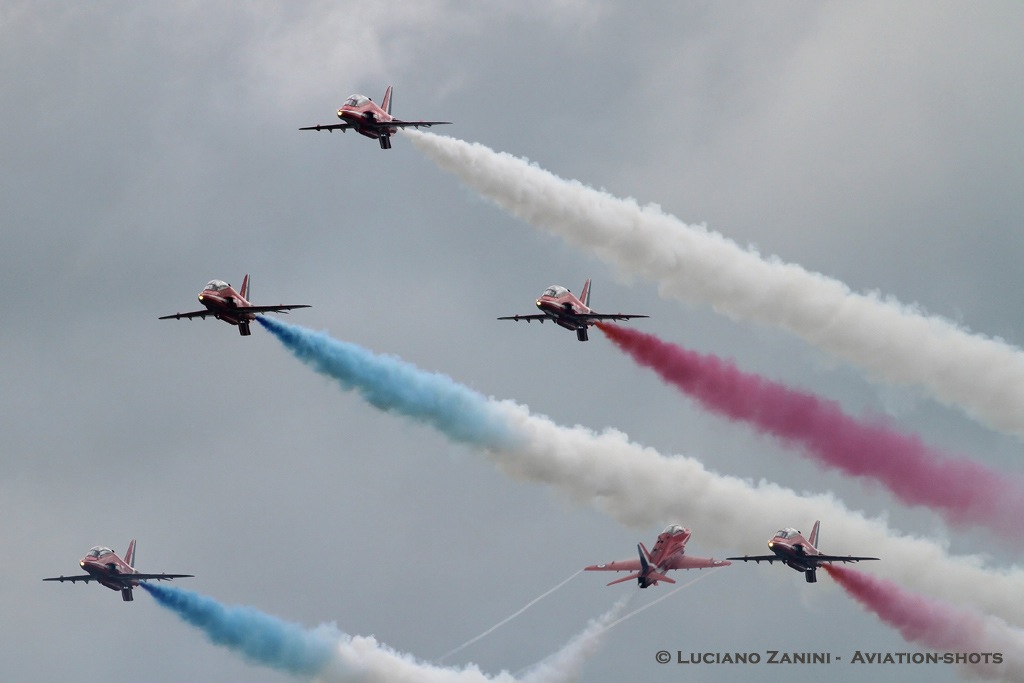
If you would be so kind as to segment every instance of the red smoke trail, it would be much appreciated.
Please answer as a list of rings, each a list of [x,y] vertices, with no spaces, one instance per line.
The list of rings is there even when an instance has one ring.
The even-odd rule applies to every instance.
[[[743,373],[734,364],[711,355],[704,355],[662,341],[652,335],[601,322],[597,327],[639,364],[653,369],[659,376],[699,402],[705,408],[797,446],[816,461],[855,476],[873,479],[888,488],[900,501],[910,505],[922,505],[934,509],[953,525],[981,524],[1009,539],[1020,541],[1019,520],[1024,518],[1024,484],[969,460],[952,457],[924,444],[918,437],[897,432],[877,420],[858,420],[845,414],[836,402],[790,388],[755,374]]]
[[[904,590],[897,584],[870,576],[864,573],[840,566],[823,565],[824,569],[855,599],[889,625],[897,629],[906,640],[940,650],[977,649],[983,638],[984,626],[981,616],[969,611],[960,610],[946,603]]]
[[[971,610],[959,608],[944,602],[909,592],[894,583],[843,567],[822,565],[829,575],[863,606],[878,616],[882,621],[898,630],[905,640],[951,655],[951,663],[966,664],[975,674],[987,677],[1019,676],[1021,667],[1021,647],[1024,634],[998,619],[981,615]]]

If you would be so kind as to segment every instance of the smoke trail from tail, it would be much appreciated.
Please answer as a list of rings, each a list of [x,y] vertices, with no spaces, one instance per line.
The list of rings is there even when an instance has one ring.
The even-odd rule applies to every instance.
[[[641,607],[621,616],[607,624],[605,628],[609,630],[621,623],[671,597],[676,593],[700,581],[719,570],[711,569],[707,573],[701,571],[700,575],[678,586]]]
[[[523,613],[528,609],[565,585],[584,571],[582,569],[577,571],[567,578],[552,588],[546,591],[532,600],[515,612],[483,632],[467,641],[438,658],[437,662],[442,662],[457,653],[476,642],[480,640]]]
[[[331,376],[337,371],[340,384],[365,396],[403,395],[403,390],[390,384],[408,382],[424,392],[418,401],[379,402],[379,408],[429,424],[453,440],[473,442],[509,477],[551,486],[581,504],[594,505],[625,525],[647,527],[684,519],[704,540],[729,539],[729,551],[762,546],[766,537],[777,527],[819,519],[850,548],[869,548],[881,558],[879,573],[954,602],[969,602],[1024,625],[1024,602],[1008,598],[1017,595],[1024,582],[1024,570],[990,570],[978,556],[950,556],[942,543],[896,533],[884,522],[850,510],[829,494],[807,495],[767,482],[756,483],[708,471],[698,460],[683,456],[666,456],[630,441],[626,434],[610,428],[598,433],[582,427],[566,428],[513,402],[490,400],[466,388],[452,390],[452,381],[403,363],[276,320],[273,325],[284,330],[276,337],[307,363]],[[338,367],[307,355],[321,354],[333,359],[341,348],[371,366],[366,372],[350,373],[345,363]],[[383,372],[373,366],[389,367],[399,363],[402,373]],[[321,345],[311,347],[304,338],[313,334]],[[921,565],[931,566],[932,571],[920,572]]]
[[[257,321],[280,340],[295,356],[321,373],[338,381],[343,388],[356,391],[371,405],[384,411],[393,411],[430,425],[457,441],[478,445],[510,444],[512,436],[504,419],[483,396],[441,374],[425,372],[398,358],[374,354],[359,346],[334,339],[327,335],[258,315]]]
[[[474,664],[460,668],[435,666],[389,648],[372,637],[347,636],[331,625],[310,630],[263,613],[251,607],[225,606],[211,598],[182,589],[145,583],[139,584],[162,605],[176,613],[181,619],[202,630],[211,641],[242,655],[246,661],[280,670],[298,676],[314,678],[325,683],[357,683],[369,680],[384,680],[395,683],[512,683],[518,679],[506,672],[491,676],[484,674]],[[603,624],[613,620],[623,608],[617,604],[613,609],[591,624],[542,665],[535,666],[524,680],[533,683],[554,683],[576,679],[586,661],[597,649],[604,631]]]
[[[956,458],[927,446],[920,438],[898,432],[879,421],[860,421],[845,414],[836,402],[790,388],[755,374],[741,372],[734,364],[712,355],[704,355],[663,341],[652,335],[605,323],[597,323],[600,329],[638,364],[652,369],[663,379],[717,414],[748,424],[765,433],[802,448],[804,453],[820,464],[881,483],[903,503],[933,508],[954,526],[982,525],[1015,542],[1020,542],[1019,520],[1024,518],[1024,483],[964,458]]]
[[[905,640],[944,652],[964,654],[963,663],[977,676],[1010,680],[1024,680],[1024,632],[1011,627],[1003,620],[979,614],[971,610],[956,608],[944,602],[908,592],[897,585],[845,567],[825,565],[826,571],[853,597],[887,624],[897,629]],[[1002,655],[999,662],[984,653]]]
[[[528,683],[545,683],[578,679],[585,661],[592,656],[601,643],[611,624],[616,623],[619,615],[632,601],[637,593],[632,592],[619,599],[608,612],[590,622],[584,630],[560,650],[526,669],[516,672],[515,678]]]
[[[725,315],[781,326],[829,353],[865,368],[869,374],[893,383],[923,386],[941,401],[958,406],[989,425],[1019,436],[1024,435],[1024,353],[1004,342],[975,335],[940,317],[923,315],[917,308],[872,294],[855,294],[843,283],[774,258],[765,258],[702,226],[690,226],[653,205],[641,206],[633,199],[624,200],[556,176],[526,161],[481,145],[423,132],[407,131],[412,142],[433,161],[512,214],[588,250],[625,272],[658,282],[662,296],[688,302],[706,302]]]
[[[213,599],[190,591],[143,582],[139,585],[152,595],[158,603],[174,612],[186,622],[203,630],[210,641],[239,653],[249,662],[271,667],[291,674],[311,677],[321,672],[333,658],[340,633],[330,626],[324,626],[312,631],[265,614],[251,607],[241,606],[224,606]]]

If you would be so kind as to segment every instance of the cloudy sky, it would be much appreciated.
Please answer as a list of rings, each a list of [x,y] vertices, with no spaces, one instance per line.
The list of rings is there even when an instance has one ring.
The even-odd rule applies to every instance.
[[[300,364],[263,328],[244,339],[221,322],[158,321],[157,316],[196,308],[195,293],[212,277],[238,284],[250,272],[255,303],[311,303],[285,319],[443,373],[488,396],[516,401],[560,424],[617,428],[662,453],[691,455],[716,472],[834,496],[903,533],[947,543],[950,555],[979,553],[996,572],[1019,560],[987,531],[949,529],[933,512],[903,507],[880,489],[821,470],[777,443],[706,413],[620,353],[596,330],[585,345],[558,327],[496,322],[496,316],[532,312],[535,296],[554,282],[576,290],[591,276],[595,309],[651,314],[633,326],[836,401],[854,415],[881,415],[932,444],[1006,472],[1022,472],[1020,438],[1001,433],[915,388],[889,385],[781,330],[659,297],[658,288],[508,214],[438,167],[400,135],[387,153],[360,136],[297,131],[300,126],[331,122],[343,99],[355,91],[379,99],[392,83],[397,117],[454,121],[436,131],[529,159],[551,172],[647,204],[865,292],[878,292],[1017,347],[1024,345],[1019,255],[1024,252],[1023,7],[1016,2],[714,3],[519,2],[293,3],[14,2],[0,4],[0,211],[0,336],[0,498],[6,547],[0,656],[5,680],[283,681],[288,675],[247,664],[139,594],[131,605],[101,587],[43,583],[41,577],[74,573],[85,550],[99,543],[121,551],[137,537],[139,569],[197,574],[178,585],[312,627],[327,622],[431,661],[492,626],[587,564],[623,558],[673,521],[694,527],[689,552],[717,556],[764,552],[763,542],[782,525],[808,530],[814,519],[765,519],[742,538],[720,537],[683,518],[629,528],[588,502],[506,477],[477,451],[367,404]],[[738,565],[709,577],[615,628],[584,670],[584,680],[736,680],[734,668],[658,665],[656,650],[713,651],[917,651],[825,577],[814,587],[786,568]],[[519,670],[549,655],[632,588],[590,574],[579,576],[519,617],[447,661],[492,672]],[[880,680],[957,680],[957,670],[941,666],[872,669]],[[866,675],[849,666],[745,669],[768,681],[808,673],[852,679]],[[829,552],[871,554],[871,547],[849,547],[822,519],[822,547]],[[662,586],[637,595],[637,606],[655,600]]]

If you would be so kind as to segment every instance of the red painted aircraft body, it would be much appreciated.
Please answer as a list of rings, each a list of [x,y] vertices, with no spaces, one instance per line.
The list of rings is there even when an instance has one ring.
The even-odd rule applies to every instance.
[[[337,111],[337,116],[344,122],[337,124],[322,124],[299,128],[303,130],[329,131],[338,130],[344,132],[351,128],[360,134],[373,139],[377,139],[382,149],[391,149],[390,136],[401,128],[412,127],[430,127],[436,125],[447,125],[451,122],[441,121],[406,121],[395,118],[391,115],[392,93],[392,86],[388,86],[380,107],[371,98],[357,94],[351,95]]]
[[[170,580],[176,578],[192,577],[194,575],[161,573],[157,574],[140,573],[132,566],[134,563],[136,540],[130,542],[124,560],[109,548],[98,546],[93,547],[80,561],[80,565],[87,574],[81,575],[52,577],[43,579],[44,581],[75,582],[86,582],[95,581],[113,590],[121,592],[123,601],[133,601],[132,590],[141,582],[149,580]]]
[[[628,571],[633,573],[623,578],[617,579],[607,584],[611,585],[636,579],[641,589],[661,582],[676,583],[664,573],[670,570],[714,568],[731,565],[729,561],[685,555],[685,546],[691,535],[691,531],[673,523],[658,536],[651,552],[641,543],[637,545],[639,559],[630,559],[585,567],[585,571]]]
[[[576,331],[578,341],[588,341],[588,327],[602,320],[627,320],[633,318],[645,318],[650,316],[634,314],[604,314],[598,313],[589,308],[591,279],[586,279],[579,299],[563,286],[555,285],[548,287],[535,303],[541,314],[527,314],[499,317],[498,320],[525,320],[529,322],[537,319],[542,323],[547,320],[551,320],[561,327]]]
[[[251,304],[247,299],[249,287],[249,275],[245,274],[240,291],[236,291],[228,283],[218,280],[211,280],[198,295],[199,301],[207,308],[203,310],[162,316],[158,319],[204,318],[211,316],[237,326],[242,337],[251,335],[250,323],[258,313],[275,312],[286,312],[293,309],[311,307],[307,305],[291,305],[257,306]]]
[[[768,544],[774,555],[733,557],[727,559],[738,561],[765,561],[771,564],[778,560],[797,571],[803,572],[808,583],[816,583],[816,570],[823,563],[842,562],[846,563],[880,559],[875,557],[841,556],[823,554],[816,547],[818,540],[820,521],[816,521],[808,538],[803,537],[802,533],[792,528],[779,529]]]

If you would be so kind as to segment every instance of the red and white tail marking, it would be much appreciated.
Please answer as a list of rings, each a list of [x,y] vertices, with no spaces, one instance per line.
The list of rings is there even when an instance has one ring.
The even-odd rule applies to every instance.
[[[239,291],[239,295],[244,299],[248,300],[249,296],[249,274],[247,273],[244,277],[241,287]]]
[[[392,91],[392,86],[389,85],[387,89],[381,104],[381,107],[387,114],[391,115]]]

